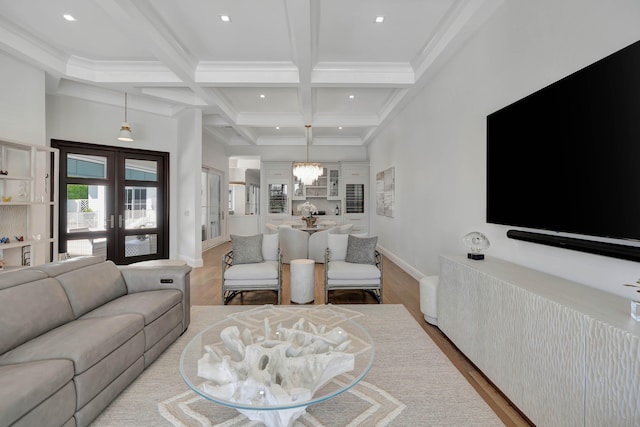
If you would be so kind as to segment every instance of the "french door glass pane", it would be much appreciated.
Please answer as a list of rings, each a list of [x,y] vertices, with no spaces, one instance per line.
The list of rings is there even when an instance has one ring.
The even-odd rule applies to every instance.
[[[157,227],[156,207],[157,205],[157,187],[145,187],[125,186],[124,220],[125,229],[152,228]]]
[[[100,231],[106,229],[106,198],[105,194],[107,187],[100,185],[67,184],[67,232],[71,233],[83,231]]]
[[[221,236],[221,228],[222,222],[221,213],[222,215],[221,206],[221,178],[218,174],[209,173],[209,205],[210,203],[209,216],[210,231],[209,239],[212,239]]]
[[[80,154],[67,154],[67,177],[80,178],[89,178],[106,179],[107,177],[106,170],[107,172],[107,158],[102,156],[96,156]]]
[[[133,159],[127,158],[125,161],[125,179],[128,180],[149,181],[153,182],[157,181],[157,173],[158,167],[156,161],[152,161]]]
[[[125,236],[125,257],[130,257],[153,254],[157,253],[157,234],[145,234],[147,235]]]
[[[67,240],[67,254],[69,257],[86,256],[102,256],[106,258],[107,254],[106,249],[107,249],[106,238],[99,238],[95,239],[71,239]]]

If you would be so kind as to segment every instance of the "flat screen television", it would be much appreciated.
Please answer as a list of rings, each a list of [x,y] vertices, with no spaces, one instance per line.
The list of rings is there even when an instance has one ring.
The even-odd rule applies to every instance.
[[[487,116],[487,222],[549,231],[640,241],[640,42],[636,42],[554,83]]]

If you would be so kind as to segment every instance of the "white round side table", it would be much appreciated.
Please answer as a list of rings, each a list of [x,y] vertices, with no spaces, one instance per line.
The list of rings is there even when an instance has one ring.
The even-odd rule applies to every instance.
[[[310,259],[295,259],[290,261],[290,278],[291,302],[302,304],[310,303],[314,301],[314,284],[315,261]]]

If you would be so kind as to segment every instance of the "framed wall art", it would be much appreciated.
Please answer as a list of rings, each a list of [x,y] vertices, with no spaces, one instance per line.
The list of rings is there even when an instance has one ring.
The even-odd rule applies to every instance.
[[[391,167],[376,174],[376,214],[392,218],[394,215],[394,199],[395,177],[395,167]]]

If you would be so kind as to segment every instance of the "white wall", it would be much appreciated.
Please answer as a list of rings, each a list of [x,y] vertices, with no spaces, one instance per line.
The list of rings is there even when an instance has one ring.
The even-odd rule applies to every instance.
[[[633,0],[606,1],[602,0],[542,0],[538,1],[505,1],[465,47],[427,84],[421,93],[376,139],[369,147],[373,185],[376,172],[395,165],[396,191],[395,219],[372,215],[372,229],[379,237],[379,244],[410,271],[429,275],[438,273],[438,255],[442,253],[466,253],[460,238],[468,232],[476,230],[486,233],[492,244],[486,255],[505,259],[628,297],[632,295],[620,284],[634,282],[640,275],[640,265],[633,262],[506,239],[507,227],[487,224],[485,219],[486,131],[486,115],[519,99],[640,39],[640,2]]]
[[[202,111],[195,109],[187,109],[178,115],[177,122],[177,131],[179,136],[177,142],[178,151],[177,160],[177,169],[173,169],[178,174],[178,193],[175,200],[178,213],[178,233],[177,238],[178,252],[182,259],[186,260],[191,266],[199,267],[203,265],[202,255],[201,212],[201,178],[202,156]]]
[[[0,138],[10,140],[37,145],[49,145],[45,138],[46,128],[45,101],[45,73],[0,52]]]

